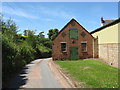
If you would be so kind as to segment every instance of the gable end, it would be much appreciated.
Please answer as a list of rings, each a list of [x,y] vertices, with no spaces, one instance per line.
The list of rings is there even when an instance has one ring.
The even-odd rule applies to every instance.
[[[75,22],[85,30],[85,32],[92,36],[92,38],[95,38],[82,26],[75,19],[72,19],[60,30],[59,33],[53,38],[52,41],[55,40],[56,37],[64,30],[70,23],[73,27],[75,24],[74,22]],[[73,22],[73,21],[75,21]]]

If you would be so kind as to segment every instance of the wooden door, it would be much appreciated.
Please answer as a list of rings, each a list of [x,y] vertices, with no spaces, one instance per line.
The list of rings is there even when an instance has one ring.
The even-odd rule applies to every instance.
[[[70,47],[70,58],[71,60],[75,60],[78,59],[78,47]]]

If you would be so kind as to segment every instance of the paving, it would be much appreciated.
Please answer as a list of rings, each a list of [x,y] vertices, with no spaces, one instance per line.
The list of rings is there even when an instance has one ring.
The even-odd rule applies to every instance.
[[[19,74],[15,77],[11,83],[10,87],[8,88],[18,88],[16,89],[25,88],[61,88],[61,86],[57,80],[56,79],[53,73],[50,69],[47,63],[48,62],[50,58],[46,59],[38,59],[34,61],[33,60],[30,64],[26,65],[20,73],[21,74]]]

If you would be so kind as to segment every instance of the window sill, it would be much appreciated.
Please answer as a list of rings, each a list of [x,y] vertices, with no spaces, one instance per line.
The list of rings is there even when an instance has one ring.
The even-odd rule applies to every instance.
[[[68,51],[62,51],[63,53]]]

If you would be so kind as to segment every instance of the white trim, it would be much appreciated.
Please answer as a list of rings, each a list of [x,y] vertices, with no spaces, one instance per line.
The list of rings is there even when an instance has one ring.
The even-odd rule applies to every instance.
[[[81,41],[81,43],[87,43],[87,41]]]
[[[62,43],[68,43],[66,42],[59,42]]]

